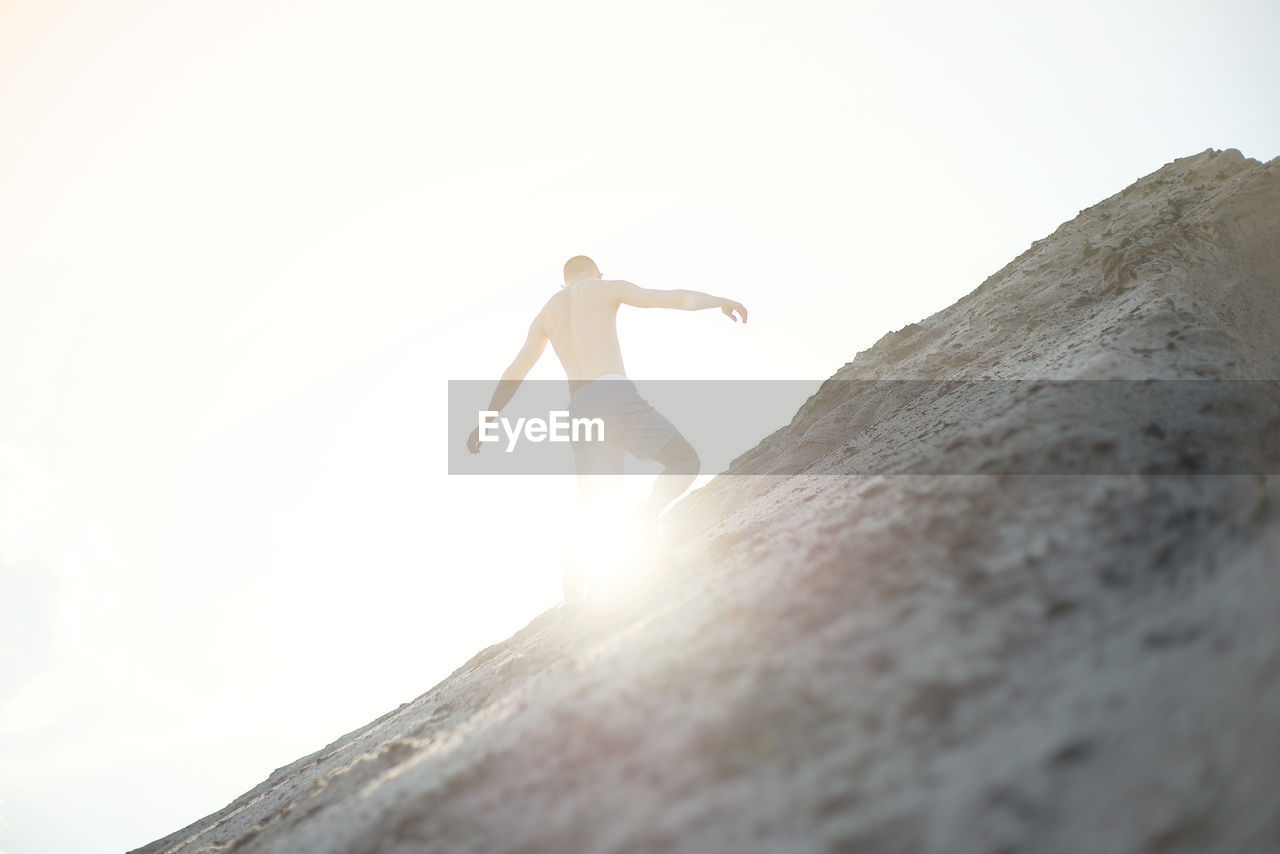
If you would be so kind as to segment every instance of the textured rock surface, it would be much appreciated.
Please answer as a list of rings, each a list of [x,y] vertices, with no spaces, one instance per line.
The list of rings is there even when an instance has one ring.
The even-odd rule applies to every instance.
[[[783,428],[747,456],[785,475],[718,478],[674,510],[687,566],[608,619],[569,626],[546,614],[509,640],[485,650],[427,694],[275,774],[227,808],[143,849],[147,852],[704,851],[1015,852],[1255,852],[1280,849],[1280,488],[1268,475],[1194,475],[1195,465],[1153,444],[1152,475],[836,475],[938,443],[982,461],[1054,442],[1078,456],[1114,452],[1063,427],[1008,432],[999,419],[1017,400],[978,401],[983,383],[958,384],[947,399],[910,400],[858,380],[935,379],[1280,378],[1280,160],[1261,165],[1233,151],[1207,152],[1168,165],[1061,226],[952,307],[887,336],[846,366]],[[1223,406],[1200,434],[1212,453],[1237,443],[1268,460],[1272,411]],[[1151,436],[1176,444],[1180,425],[1167,423]],[[982,416],[949,419],[948,406]]]

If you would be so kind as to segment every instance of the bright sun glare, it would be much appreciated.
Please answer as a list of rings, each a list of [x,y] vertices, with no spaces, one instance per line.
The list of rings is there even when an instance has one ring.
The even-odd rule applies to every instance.
[[[654,568],[654,562],[659,556],[659,549],[652,532],[646,528],[631,495],[625,490],[615,488],[598,501],[580,503],[574,517],[573,529],[568,534],[568,541],[572,544],[568,560],[580,568],[588,602],[592,608],[606,608],[620,602],[633,593]]]

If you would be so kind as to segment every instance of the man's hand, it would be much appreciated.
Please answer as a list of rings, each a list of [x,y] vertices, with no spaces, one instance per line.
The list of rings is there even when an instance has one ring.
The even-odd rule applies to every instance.
[[[479,453],[481,443],[479,439],[479,427],[477,426],[471,433],[467,440],[467,447],[469,452],[473,454]]]
[[[742,304],[731,300],[723,300],[720,306],[722,312],[736,323],[738,319],[734,312],[740,313],[743,324],[747,323],[747,311]]]

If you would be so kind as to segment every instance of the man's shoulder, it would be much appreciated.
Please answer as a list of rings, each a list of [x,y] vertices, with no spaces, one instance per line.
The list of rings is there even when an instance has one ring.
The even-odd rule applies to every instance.
[[[557,304],[567,304],[570,299],[575,303],[586,302],[590,303],[617,302],[630,290],[637,286],[627,281],[619,279],[592,279],[575,282],[565,287],[548,301],[547,306],[551,307],[557,297],[563,298],[563,302]]]
[[[609,280],[602,280],[597,283],[599,291],[602,295],[607,295],[616,299],[620,299],[628,293],[638,289],[638,286],[628,280],[618,279],[611,279]]]
[[[558,311],[557,307],[563,303],[564,292],[562,291],[547,299],[533,320],[533,325],[545,330],[548,324],[548,320],[554,316]]]

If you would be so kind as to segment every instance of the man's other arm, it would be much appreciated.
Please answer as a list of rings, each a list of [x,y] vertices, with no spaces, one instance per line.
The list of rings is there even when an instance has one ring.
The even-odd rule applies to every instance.
[[[549,340],[538,316],[531,325],[524,345],[504,373],[493,393],[488,407],[489,411],[501,411],[512,398],[522,382],[544,351]],[[470,453],[479,453],[479,431],[477,427],[468,438],[467,445]]]
[[[670,290],[660,290],[643,288],[626,281],[616,281],[609,283],[615,287],[619,302],[641,308],[665,308],[683,310],[702,310],[710,308],[720,308],[724,314],[736,322],[739,314],[744,324],[747,319],[747,311],[743,305],[735,301],[697,291],[680,289]]]

